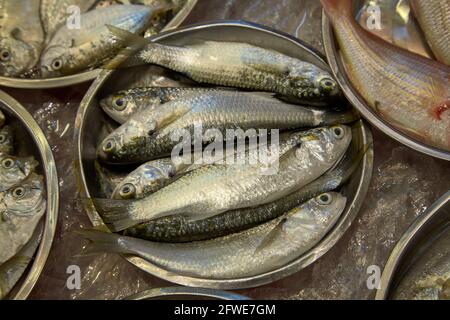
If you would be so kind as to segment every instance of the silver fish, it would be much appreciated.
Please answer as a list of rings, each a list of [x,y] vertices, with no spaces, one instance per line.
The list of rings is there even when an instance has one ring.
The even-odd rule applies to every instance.
[[[44,224],[40,223],[33,234],[32,238],[30,240],[16,255],[6,262],[0,266],[0,300],[5,299],[20,279],[29,265],[32,260],[35,253],[40,243],[42,237],[43,231],[43,225]]]
[[[141,200],[122,200],[94,199],[94,204],[106,223],[115,231],[120,231],[141,223],[163,217],[179,214],[184,216],[191,220],[202,220],[232,210],[266,204],[282,198],[312,182],[334,166],[342,157],[346,151],[352,139],[351,129],[345,126],[334,126],[336,127],[315,129],[302,134],[301,143],[291,150],[280,156],[276,167],[272,166],[276,160],[266,164],[258,161],[255,165],[251,162],[237,163],[233,165],[219,164],[206,165],[188,173],[159,191]],[[276,170],[276,174],[267,170]]]
[[[23,75],[35,67],[39,60],[44,42],[44,32],[41,25],[40,16],[40,0],[0,0],[0,74],[9,77],[15,77]]]
[[[13,133],[12,128],[8,126],[5,126],[0,129],[0,153],[6,154],[10,154],[13,153],[14,149],[14,137]]]
[[[344,210],[346,203],[346,198],[337,193],[327,193],[311,200],[277,219],[250,230],[225,237],[207,241],[178,244],[157,243],[95,231],[82,231],[81,234],[92,242],[85,249],[85,253],[108,252],[137,255],[169,271],[180,275],[213,279],[226,279],[248,277],[271,271],[288,263],[301,256],[316,245],[334,225]]]
[[[13,257],[30,239],[46,209],[46,201],[44,197],[44,185],[43,178],[33,173],[26,181],[5,192],[0,202],[0,215],[2,219],[0,225],[0,265]]]
[[[46,34],[47,42],[52,38],[56,31],[64,25],[69,17],[74,14],[80,14],[85,12],[92,8],[97,1],[98,0],[41,0],[41,17],[44,30]],[[77,8],[79,10],[74,11],[73,8]]]
[[[217,89],[207,88],[187,88],[165,87],[154,87],[150,88],[138,88],[122,91],[108,96],[100,101],[100,105],[109,116],[116,121],[122,124],[126,122],[131,116],[147,108],[155,108],[162,104],[194,94],[214,91]]]
[[[106,24],[110,24],[137,33],[143,32],[152,15],[161,8],[153,10],[146,6],[135,5],[130,6],[118,5],[113,5],[105,8],[93,10],[81,15],[81,27],[78,29],[69,29],[68,26],[64,26],[58,30],[45,49],[41,58],[40,65],[42,76],[46,78],[72,74],[97,66],[118,52],[123,44],[108,31]]]
[[[255,90],[272,92],[287,96],[293,97],[304,103],[320,105],[326,105],[341,97],[341,91],[337,83],[329,73],[312,64],[290,57],[275,51],[243,43],[233,42],[222,42],[206,41],[200,44],[188,45],[181,47],[158,44],[115,27],[111,25],[110,30],[132,48],[144,47],[136,56],[128,60],[127,65],[143,63],[156,64],[184,74],[197,82]],[[109,66],[114,67],[123,61],[123,57],[118,59]]]
[[[4,154],[0,154],[0,192],[5,191],[27,179],[37,167],[38,163],[33,157],[25,158],[14,157],[9,155]]]
[[[136,163],[148,161],[159,157],[169,155],[179,142],[173,140],[173,134],[182,130],[194,131],[194,127],[201,123],[204,130],[212,129],[221,131],[224,138],[228,129],[273,129],[286,130],[298,128],[347,123],[355,120],[354,112],[336,112],[309,108],[285,103],[266,94],[258,94],[228,91],[218,91],[214,92],[190,96],[167,103],[156,109],[145,109],[132,117],[99,145],[97,152],[99,158],[105,162],[112,163]]]

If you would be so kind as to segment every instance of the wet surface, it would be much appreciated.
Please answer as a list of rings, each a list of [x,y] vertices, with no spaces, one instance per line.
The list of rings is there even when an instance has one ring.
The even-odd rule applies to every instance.
[[[368,266],[377,266],[382,270],[393,247],[415,218],[422,214],[433,202],[450,189],[450,163],[422,155],[399,144],[374,128],[375,152],[374,177],[366,200],[357,219],[337,245],[314,264],[294,275],[266,286],[237,292],[255,299],[369,299],[374,297],[376,291],[367,287]],[[3,89],[21,102],[35,117],[47,136],[57,162],[61,195],[58,226],[53,248],[42,275],[30,297],[34,299],[118,299],[149,288],[171,285],[139,270],[118,255],[103,255],[80,258],[75,256],[80,253],[83,243],[72,231],[91,225],[84,211],[83,202],[79,197],[73,163],[75,149],[73,137],[74,123],[78,105],[90,84],[68,88],[42,91]],[[267,25],[299,37],[322,51],[320,22],[321,12],[318,0],[225,0],[199,0],[199,4],[185,24],[218,19],[243,19]],[[80,290],[69,290],[66,285],[69,276],[66,272],[70,265],[79,265],[82,278]]]

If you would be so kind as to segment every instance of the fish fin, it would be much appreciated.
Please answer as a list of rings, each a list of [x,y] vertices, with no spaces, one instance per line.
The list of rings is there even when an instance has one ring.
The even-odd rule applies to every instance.
[[[111,253],[126,254],[130,254],[131,252],[119,244],[122,236],[116,234],[103,232],[93,229],[81,229],[74,232],[90,242],[83,248],[81,253],[76,256],[79,257],[83,257],[90,256],[102,253]]]
[[[139,223],[141,221],[136,221],[132,218],[136,211],[136,201],[128,200],[100,199],[91,199],[95,207],[104,221],[111,230],[115,232],[118,232],[133,226]]]
[[[284,225],[287,220],[286,218],[281,218],[283,219],[280,219],[276,226],[271,230],[268,233],[261,242],[255,250],[255,254],[260,252],[271,245],[280,234],[284,233]]]
[[[117,27],[112,25],[106,25],[111,34],[112,34],[121,41],[123,42],[126,47],[119,52],[115,57],[107,62],[102,68],[107,69],[113,70],[118,68],[121,64],[135,53],[142,49],[146,46],[152,43],[151,41],[134,33],[128,31]]]

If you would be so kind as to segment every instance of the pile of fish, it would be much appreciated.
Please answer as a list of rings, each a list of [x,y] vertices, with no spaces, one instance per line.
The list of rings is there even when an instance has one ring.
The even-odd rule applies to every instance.
[[[450,0],[410,0],[411,6],[426,39],[436,59],[432,60],[389,43],[362,28],[353,15],[353,0],[320,0],[334,28],[341,52],[346,64],[346,71],[353,85],[370,106],[383,118],[404,132],[417,139],[435,147],[449,151],[450,146]]]
[[[5,118],[0,110],[0,218],[0,299],[6,298],[26,270],[34,255],[41,239],[43,228],[41,221],[46,209],[46,204],[43,177],[36,173],[38,162],[32,157],[13,156],[16,150],[17,141],[15,141],[12,128],[4,124]]]
[[[50,78],[69,75],[101,66],[121,49],[122,43],[107,30],[106,23],[142,35],[146,30],[148,35],[161,31],[167,22],[183,7],[185,0],[120,0],[115,1],[85,0],[0,0],[0,75],[8,77],[23,78]]]
[[[338,192],[356,170],[365,152],[352,143],[352,129],[349,125],[359,119],[352,111],[342,107],[341,90],[331,75],[317,66],[271,50],[244,43],[207,41],[181,47],[151,43],[126,31],[111,27],[111,31],[131,47],[142,46],[126,63],[135,65],[150,63],[179,72],[199,83],[192,87],[136,87],[100,97],[99,106],[118,124],[98,144],[96,168],[99,188],[105,197],[92,199],[95,207],[114,235],[92,230],[79,231],[89,242],[84,253],[112,252],[137,255],[171,272],[186,276],[220,279],[227,279],[258,275],[275,269],[292,261],[315,246],[335,224],[345,209],[347,198]],[[214,130],[214,139],[206,135],[194,152],[186,151],[195,144],[194,138],[185,144],[182,157],[191,160],[199,153],[204,156],[213,143],[218,148],[232,145],[231,156],[243,161],[229,161],[218,151],[206,163],[180,161],[173,153],[180,141],[172,139],[174,133],[184,132],[194,136],[199,123],[203,131]],[[230,137],[225,133],[229,130],[279,130],[279,142],[270,137],[271,143],[258,139],[255,144],[248,143],[241,154],[237,152],[235,137]],[[253,161],[256,149],[267,149],[270,161]],[[207,87],[199,84],[215,85],[219,87]]]

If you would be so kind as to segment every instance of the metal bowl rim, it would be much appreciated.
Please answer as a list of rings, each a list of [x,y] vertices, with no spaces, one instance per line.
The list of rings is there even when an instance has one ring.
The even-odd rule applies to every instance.
[[[335,77],[342,88],[346,97],[355,108],[372,124],[390,137],[407,146],[417,151],[439,159],[450,161],[450,151],[446,151],[426,144],[415,139],[400,131],[376,114],[374,110],[368,106],[362,97],[357,92],[345,76],[345,70],[341,70],[339,61],[334,33],[330,22],[324,10],[322,10],[322,32],[323,42],[328,62]]]
[[[378,300],[384,300],[388,299],[392,282],[397,271],[407,253],[411,251],[413,243],[415,242],[422,229],[427,226],[447,203],[450,203],[450,191],[449,191],[436,201],[423,215],[416,219],[402,236],[393,249],[387,261],[383,271],[380,283],[380,287],[377,291],[375,299]]]
[[[294,261],[281,268],[261,275],[237,279],[218,280],[208,279],[203,279],[177,275],[160,268],[141,258],[133,256],[124,256],[127,260],[139,268],[157,277],[170,282],[186,286],[229,290],[251,288],[261,286],[275,281],[296,273],[317,260],[333,247],[348,229],[360,210],[370,184],[373,167],[373,148],[370,148],[363,159],[361,177],[353,202],[347,205],[347,209],[333,228],[315,247]],[[307,51],[326,65],[320,54],[298,39],[294,37],[257,24],[244,21],[231,21],[213,21],[184,27],[171,32],[163,33],[151,40],[156,41],[173,35],[194,30],[215,27],[237,27],[251,29],[287,40]],[[105,70],[90,87],[80,106],[76,120],[75,134],[77,171],[84,195],[90,200],[90,195],[87,185],[83,167],[82,144],[82,133],[85,115],[92,100],[113,71]],[[99,215],[93,208],[86,208],[87,213],[94,226],[102,228],[103,230],[107,229]],[[372,135],[366,124],[361,121],[362,142],[366,145],[372,145]]]
[[[4,106],[8,113],[13,115],[16,119],[20,121],[26,129],[35,143],[40,155],[42,163],[40,164],[44,170],[46,184],[47,204],[43,236],[31,267],[19,289],[11,299],[18,300],[25,300],[33,289],[43,269],[50,252],[56,229],[59,205],[59,189],[56,165],[50,146],[44,134],[39,126],[32,116],[20,103],[0,89],[0,101]]]
[[[83,72],[73,75],[46,79],[23,79],[0,76],[0,85],[7,87],[25,89],[49,89],[66,87],[90,81],[96,79],[102,71],[100,68]],[[198,1],[199,0],[188,0],[187,2],[177,15],[163,28],[163,31],[171,30],[179,26],[188,16],[191,13]]]
[[[166,287],[164,288],[157,288],[146,290],[125,298],[125,300],[146,300],[152,298],[162,298],[182,295],[200,297],[211,298],[219,300],[250,300],[249,298],[235,293],[218,290],[215,290],[203,288],[174,287]]]

